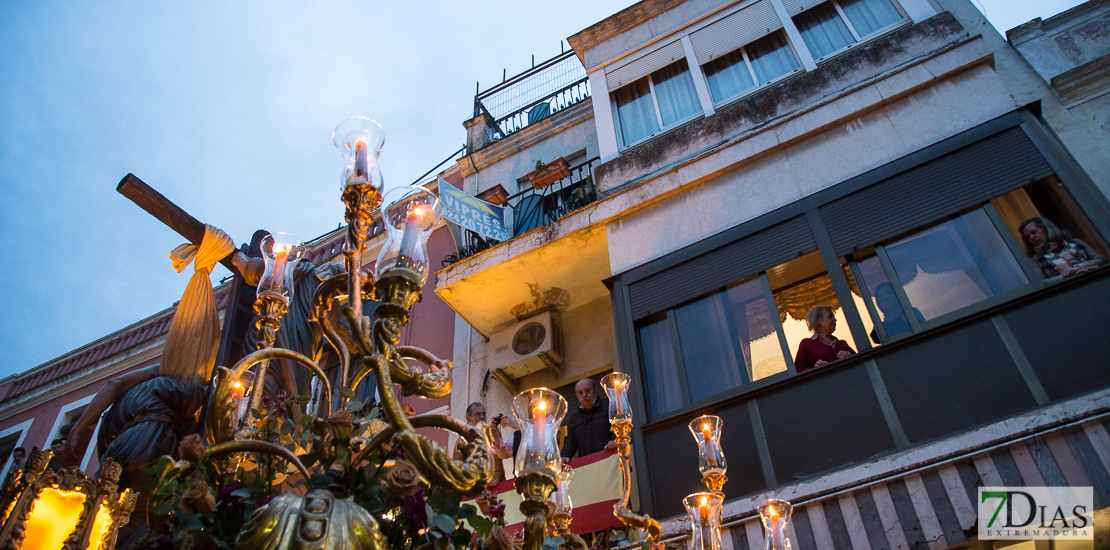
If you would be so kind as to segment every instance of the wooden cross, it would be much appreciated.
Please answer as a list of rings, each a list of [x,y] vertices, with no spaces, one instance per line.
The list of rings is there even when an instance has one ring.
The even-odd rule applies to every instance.
[[[205,224],[202,223],[134,175],[129,173],[120,182],[116,190],[170,228],[185,238],[191,243],[199,247],[205,234]],[[233,251],[219,262],[238,276],[239,272],[231,261],[231,256],[237,251]]]

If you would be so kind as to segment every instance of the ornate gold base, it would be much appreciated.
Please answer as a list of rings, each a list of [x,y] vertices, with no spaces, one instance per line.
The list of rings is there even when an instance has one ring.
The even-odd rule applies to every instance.
[[[633,513],[629,507],[631,488],[631,438],[632,422],[618,422],[611,425],[611,430],[616,436],[622,476],[622,498],[614,507],[614,515],[626,525],[647,531],[649,539],[654,543],[658,542],[662,532],[660,523],[646,514],[642,515]]]
[[[520,510],[526,517],[524,524],[524,541],[522,550],[541,550],[545,539],[548,517],[551,512],[547,502],[548,498],[555,488],[556,484],[556,478],[553,471],[543,468],[523,471],[517,478],[515,484],[516,489],[523,499],[520,505]]]
[[[702,480],[709,492],[718,493],[723,496],[723,486],[727,481],[727,477],[723,474],[719,474],[715,475],[705,475]]]
[[[288,301],[286,297],[279,293],[267,290],[259,293],[254,304],[255,311],[259,318],[255,324],[258,329],[257,345],[259,349],[273,348],[276,338],[276,333],[280,328],[282,319],[288,309]]]
[[[341,197],[346,207],[344,220],[348,223],[348,230],[349,240],[353,240],[361,245],[368,238],[373,222],[373,212],[380,206],[382,197],[380,191],[369,184],[353,185],[345,189]]]
[[[413,305],[421,300],[421,276],[411,269],[395,267],[383,273],[375,284],[377,299],[382,302],[375,312],[378,318],[391,318],[403,325],[408,322],[408,311]]]
[[[552,527],[555,534],[563,539],[564,543],[559,546],[560,550],[587,550],[588,547],[583,539],[570,531],[570,526],[572,522],[572,517],[569,511],[561,510],[555,512],[552,518]]]

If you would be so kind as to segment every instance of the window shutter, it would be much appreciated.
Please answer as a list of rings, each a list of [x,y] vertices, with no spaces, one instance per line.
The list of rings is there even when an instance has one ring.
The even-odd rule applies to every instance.
[[[993,198],[1050,175],[1054,172],[1020,127],[1013,127],[908,170],[821,207],[820,213],[837,255],[842,256],[878,243],[962,210],[982,204]]]
[[[698,297],[817,249],[809,224],[804,216],[800,216],[755,233],[675,266],[630,284],[628,288],[633,319],[639,319]]]
[[[690,38],[698,62],[702,64],[754,41],[782,27],[782,23],[769,0],[762,0],[693,33]]]
[[[612,70],[606,69],[606,77],[609,91],[611,91],[630,83],[654,71],[685,57],[684,49],[680,41],[674,41],[644,56]]]
[[[822,3],[827,0],[783,0],[783,3],[788,15],[792,17],[806,10],[814,7]]]

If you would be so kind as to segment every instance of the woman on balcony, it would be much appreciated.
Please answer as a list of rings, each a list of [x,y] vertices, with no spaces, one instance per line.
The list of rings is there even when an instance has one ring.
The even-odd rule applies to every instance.
[[[1081,240],[1076,238],[1069,239],[1062,230],[1051,221],[1038,216],[1023,221],[1019,227],[1026,249],[1027,256],[1041,269],[1046,283],[1054,283],[1069,277],[1089,271],[1105,263],[1104,258]]]

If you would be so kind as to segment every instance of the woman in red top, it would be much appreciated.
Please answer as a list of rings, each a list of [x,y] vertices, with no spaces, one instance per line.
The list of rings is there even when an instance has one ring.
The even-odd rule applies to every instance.
[[[811,337],[801,341],[794,361],[797,372],[801,373],[812,368],[822,366],[838,359],[852,355],[856,352],[844,341],[832,336],[836,326],[836,322],[831,306],[819,305],[811,309],[805,316],[807,327],[814,333]]]

